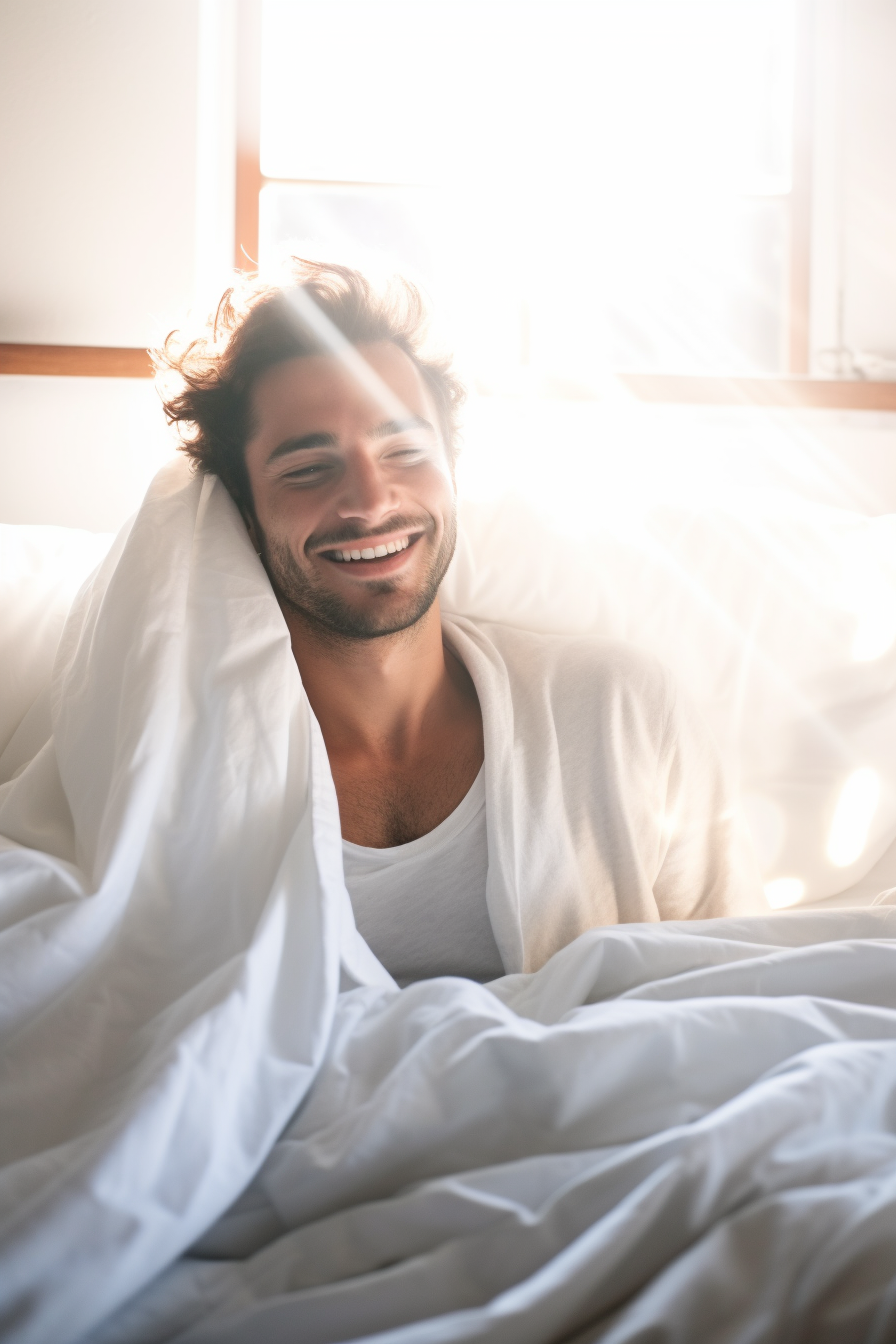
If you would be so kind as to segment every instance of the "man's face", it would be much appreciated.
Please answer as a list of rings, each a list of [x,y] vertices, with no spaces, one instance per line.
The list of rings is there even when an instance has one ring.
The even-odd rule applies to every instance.
[[[257,524],[257,541],[279,601],[332,634],[360,640],[393,633],[415,624],[431,606],[452,555],[456,536],[455,489],[433,401],[413,361],[390,341],[361,346],[358,351],[375,376],[361,380],[333,355],[313,355],[283,361],[260,376],[252,391],[253,429],[245,453]]]

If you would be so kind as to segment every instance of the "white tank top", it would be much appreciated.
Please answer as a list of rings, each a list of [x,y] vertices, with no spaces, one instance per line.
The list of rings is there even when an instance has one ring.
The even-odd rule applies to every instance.
[[[400,985],[442,975],[460,976],[483,982],[505,974],[486,908],[487,853],[484,766],[459,806],[434,830],[407,844],[386,848],[370,848],[342,841],[345,878],[358,928],[373,952]]]

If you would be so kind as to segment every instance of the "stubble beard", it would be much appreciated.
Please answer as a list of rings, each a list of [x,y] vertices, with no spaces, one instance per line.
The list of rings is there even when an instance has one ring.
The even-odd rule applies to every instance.
[[[303,570],[286,541],[261,534],[261,556],[278,601],[308,622],[321,633],[339,641],[368,640],[397,634],[416,625],[432,607],[455,550],[457,530],[456,509],[447,518],[441,542],[417,588],[407,594],[404,602],[386,612],[380,612],[376,599],[400,591],[400,578],[366,582],[367,603],[355,605],[316,582]]]

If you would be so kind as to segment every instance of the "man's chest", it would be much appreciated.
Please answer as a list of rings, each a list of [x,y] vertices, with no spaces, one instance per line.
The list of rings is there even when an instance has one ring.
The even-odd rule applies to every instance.
[[[405,764],[383,759],[376,761],[330,759],[338,800],[343,838],[353,843],[373,848],[385,848],[408,843],[433,830],[455,810],[469,791],[482,764],[482,745],[477,737],[451,744],[448,749]]]

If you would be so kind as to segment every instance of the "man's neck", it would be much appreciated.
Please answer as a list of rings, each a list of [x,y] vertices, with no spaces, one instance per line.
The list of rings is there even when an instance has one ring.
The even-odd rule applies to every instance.
[[[300,614],[290,610],[284,612],[303,683],[331,756],[361,754],[402,760],[416,755],[421,740],[460,710],[470,698],[471,687],[465,670],[443,647],[438,602],[410,629],[373,639],[338,638],[320,630]]]
[[[475,687],[464,665],[443,647],[437,602],[416,625],[395,635],[366,640],[338,640],[323,634],[297,613],[284,610],[295,656],[311,706],[321,727],[337,794],[343,838],[358,844],[380,848],[406,843],[431,831],[456,808],[473,783],[483,761],[482,717]]]

